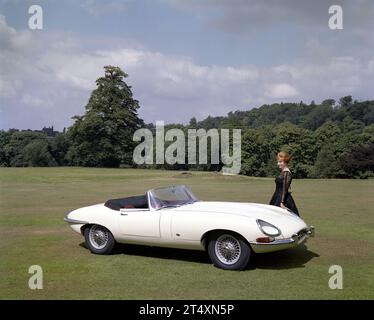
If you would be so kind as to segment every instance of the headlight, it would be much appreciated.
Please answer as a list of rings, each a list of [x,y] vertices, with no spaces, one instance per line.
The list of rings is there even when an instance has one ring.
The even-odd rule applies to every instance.
[[[282,233],[281,232],[278,228],[271,224],[265,221],[258,219],[257,220],[257,224],[262,232],[267,235],[270,236],[274,236],[272,237],[278,236]]]

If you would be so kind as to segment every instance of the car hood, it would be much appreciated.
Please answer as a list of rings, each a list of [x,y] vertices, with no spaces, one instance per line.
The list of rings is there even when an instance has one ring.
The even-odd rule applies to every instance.
[[[299,230],[307,226],[303,220],[295,214],[276,206],[256,203],[228,202],[199,201],[192,204],[184,205],[176,209],[179,211],[184,211],[204,213],[222,214],[236,216],[244,216],[253,219],[261,219],[280,227],[286,224],[289,227],[295,228]]]

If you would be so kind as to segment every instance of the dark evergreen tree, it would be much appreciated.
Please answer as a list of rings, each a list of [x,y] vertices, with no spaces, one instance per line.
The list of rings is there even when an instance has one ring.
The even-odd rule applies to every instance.
[[[68,158],[73,165],[107,167],[117,167],[121,164],[130,164],[132,161],[132,152],[135,145],[131,138],[135,131],[144,125],[143,121],[139,118],[137,113],[139,106],[138,101],[133,98],[131,88],[124,80],[128,75],[118,67],[110,66],[104,66],[105,75],[96,80],[97,87],[92,93],[86,108],[86,113],[82,116],[74,116],[75,122],[68,132],[73,144],[68,153]]]

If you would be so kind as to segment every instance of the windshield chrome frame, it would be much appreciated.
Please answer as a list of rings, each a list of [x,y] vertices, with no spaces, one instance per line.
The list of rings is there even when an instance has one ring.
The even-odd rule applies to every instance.
[[[192,202],[185,203],[181,203],[180,206],[187,204],[193,203],[199,201],[200,201],[187,186],[183,184],[184,185],[172,185],[172,186],[156,188],[148,190],[147,193],[149,208],[152,210],[158,210],[166,208],[174,208],[177,206],[162,206],[158,208],[153,207],[151,199],[155,197],[153,191],[160,189],[165,189],[179,187],[184,187],[196,200]]]

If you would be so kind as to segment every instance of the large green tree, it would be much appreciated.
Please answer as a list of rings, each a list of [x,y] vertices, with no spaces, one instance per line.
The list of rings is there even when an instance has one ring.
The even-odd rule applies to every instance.
[[[58,165],[56,161],[53,157],[50,152],[50,147],[46,138],[42,139],[36,139],[30,142],[24,149],[22,153],[23,155],[23,160],[24,166],[41,167],[49,167]]]
[[[42,133],[27,131],[19,132],[19,131],[11,134],[10,138],[8,143],[4,146],[3,151],[6,157],[10,159],[9,165],[15,167],[38,166],[53,166],[57,165],[57,164],[50,151],[50,146],[46,135]]]
[[[374,142],[369,144],[363,144],[354,146],[350,152],[350,153],[343,155],[340,159],[342,167],[347,176],[351,178],[354,177],[366,178],[374,176]]]
[[[97,87],[92,93],[83,116],[74,116],[75,123],[68,131],[72,144],[67,156],[70,161],[73,165],[107,167],[117,167],[121,164],[129,164],[132,160],[132,153],[134,146],[132,139],[133,133],[143,125],[143,121],[138,117],[137,111],[139,107],[139,102],[133,98],[131,88],[124,80],[128,75],[118,67],[110,66],[104,66],[105,75],[96,80]]]
[[[6,132],[2,130],[0,132],[0,167],[7,166],[11,165],[10,164],[10,160],[11,160],[5,149],[10,140],[11,136],[11,132]]]

